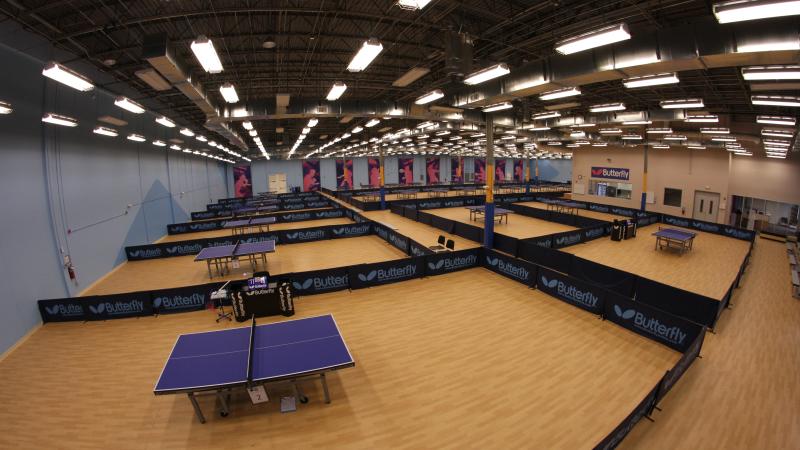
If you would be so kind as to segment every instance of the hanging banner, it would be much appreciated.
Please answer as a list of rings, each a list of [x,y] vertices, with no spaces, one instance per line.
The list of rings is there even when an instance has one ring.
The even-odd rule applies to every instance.
[[[303,177],[303,191],[317,191],[321,188],[320,173],[320,160],[304,160],[302,165]]]
[[[495,181],[500,182],[505,181],[506,177],[505,178],[506,170],[506,159],[495,159]]]
[[[481,158],[474,158],[474,180],[476,184],[481,184],[486,182],[485,165],[485,159]]]
[[[368,158],[368,178],[370,187],[380,187],[380,160],[377,158]]]
[[[248,198],[253,196],[251,172],[251,167],[249,166],[236,166],[233,168],[234,188],[236,198]]]
[[[524,180],[524,160],[515,160],[514,163],[514,181],[521,182],[525,181]]]
[[[436,184],[440,183],[440,157],[427,157],[426,160],[426,166],[427,184]]]
[[[337,188],[340,190],[353,190],[353,159],[347,160],[336,160],[336,166]]]
[[[399,180],[399,184],[413,184],[414,180],[413,167],[414,158],[398,158]]]
[[[463,183],[463,169],[460,158],[451,158],[451,183],[455,184],[458,183]]]

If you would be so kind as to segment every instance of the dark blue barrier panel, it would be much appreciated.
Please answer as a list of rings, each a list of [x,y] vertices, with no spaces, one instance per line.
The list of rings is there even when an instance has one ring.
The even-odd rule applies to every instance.
[[[391,204],[390,207],[390,211],[395,214],[401,215],[402,217],[404,209],[402,205],[396,204]]]
[[[529,243],[535,245],[539,247],[552,248],[553,243],[552,242],[551,235],[544,236],[532,238],[528,238],[520,241],[518,253],[522,251],[522,243],[524,242]]]
[[[480,266],[480,248],[474,248],[472,249],[462,250],[458,251],[433,254],[426,257],[425,272],[425,276],[434,276],[467,269]]]
[[[582,236],[582,240],[584,243],[607,236],[608,236],[611,227],[604,225],[599,226],[591,227],[581,229]]]
[[[167,232],[171,235],[213,230],[222,229],[224,224],[228,219],[223,220],[217,220],[203,221],[205,222],[171,224],[167,225]]]
[[[387,242],[406,254],[409,254],[409,238],[392,230],[389,230],[387,238]]]
[[[208,211],[206,212],[193,212],[190,214],[191,220],[198,220],[215,218],[217,217],[217,213],[212,211]]]
[[[272,233],[278,235],[277,244],[288,244],[304,242],[324,240],[332,237],[330,231],[327,227],[320,227],[316,228],[295,230],[281,230]]]
[[[293,222],[309,220],[315,220],[331,218],[339,218],[345,216],[345,210],[339,207],[318,211],[308,211],[300,213],[296,212],[290,213],[275,213],[261,214],[252,217],[276,217],[276,223]],[[223,228],[224,223],[232,219],[227,218],[198,222],[194,222],[171,224],[167,225],[168,234],[178,234],[189,233],[197,231],[205,231]]]
[[[637,211],[632,209],[621,207],[611,206],[609,211],[610,213],[627,217],[633,217],[636,215]]]
[[[572,254],[544,247],[539,246],[534,243],[523,239],[520,243],[519,257],[529,262],[558,271],[564,273],[569,273],[573,258]]]
[[[364,222],[360,223],[346,225],[332,226],[330,230],[329,238],[335,239],[336,238],[344,238],[357,237],[371,235],[373,232],[371,222]]]
[[[517,257],[518,251],[519,239],[500,234],[496,233],[495,232],[493,240],[493,249],[506,253],[515,257]]]
[[[52,299],[40,300],[37,302],[43,323],[54,322],[83,321],[87,319],[86,308],[85,301],[93,297],[77,297],[75,298]]]
[[[753,231],[748,230],[729,226],[721,226],[721,234],[730,237],[742,240],[751,241],[751,242],[755,239],[756,233]]]
[[[494,251],[484,249],[484,257],[482,263],[485,267],[495,272],[517,281],[530,287],[535,285],[537,267],[534,265],[519,259],[510,257]]]
[[[390,229],[387,227],[383,225],[376,222],[377,223],[373,223],[373,230],[376,235],[382,239],[388,242],[388,237]]]
[[[673,368],[668,371],[662,381],[661,388],[658,393],[655,404],[658,404],[684,374],[699,355],[703,344],[706,328],[702,327],[701,331],[695,338],[690,346]]]
[[[433,253],[429,248],[421,244],[414,240],[409,238],[409,250],[408,254],[413,257],[422,256],[428,255]]]
[[[201,310],[205,308],[206,304],[210,302],[210,293],[218,288],[222,283],[207,284],[169,289],[149,291],[154,314],[163,314],[178,313]]]
[[[581,228],[587,228],[601,226],[606,224],[610,222],[608,222],[592,218],[585,217],[581,216],[575,216],[575,220],[574,223],[576,227]]]
[[[579,216],[563,213],[553,211],[549,211],[547,217],[543,219],[552,222],[574,227],[576,226],[576,221]]]
[[[521,215],[547,221],[550,221],[551,213],[550,211],[543,209],[520,205],[510,205],[512,210],[516,213]]]
[[[434,215],[426,212],[417,210],[417,221],[426,225],[431,225]]]
[[[459,221],[455,221],[455,226],[452,234],[456,235],[475,242],[482,242],[483,236],[483,229],[479,227],[461,222]]]
[[[445,232],[451,235],[455,227],[455,223],[454,221],[440,216],[432,215],[430,224],[435,228],[439,229]]]
[[[619,425],[593,449],[596,450],[608,450],[616,448],[619,444],[642,418],[649,415],[655,405],[655,400],[661,384],[660,381],[626,418],[623,422]]]
[[[294,290],[297,295],[313,295],[342,290],[350,288],[348,273],[348,267],[293,273],[283,276],[291,280]]]
[[[721,301],[686,291],[641,277],[636,281],[636,302],[643,303],[703,325],[713,328],[716,321]]]
[[[351,289],[358,289],[409,280],[422,277],[424,274],[424,270],[425,257],[416,257],[386,262],[353,266],[348,268],[348,274]]]
[[[562,300],[567,303],[598,315],[603,314],[603,300],[606,294],[604,290],[592,286],[577,279],[551,270],[543,267],[538,267],[538,275],[536,279],[536,285],[538,289],[545,293]]]
[[[610,293],[604,298],[604,318],[645,337],[661,343],[682,353],[686,352],[693,342],[695,338],[702,330],[702,326],[680,317],[668,313],[640,302],[635,302],[618,295]]]
[[[593,203],[588,205],[587,209],[591,211],[593,211],[605,213],[610,213],[611,207],[607,205],[597,204]]]
[[[434,199],[427,199],[423,200],[419,200],[417,203],[417,210],[434,209],[444,208],[444,200]]]
[[[550,235],[552,242],[552,248],[555,249],[566,247],[578,244],[583,242],[583,232],[579,230],[564,232]]]
[[[403,207],[403,215],[404,217],[414,221],[418,221],[418,212],[415,208]]]
[[[572,259],[572,266],[565,272],[574,277],[589,283],[617,293],[631,299],[634,295],[634,290],[637,278],[636,276],[627,272],[597,263],[589,260],[574,256]]]
[[[133,292],[131,293],[86,297],[85,300],[85,309],[87,320],[103,320],[123,318],[149,316],[153,315],[152,303],[149,292]]]

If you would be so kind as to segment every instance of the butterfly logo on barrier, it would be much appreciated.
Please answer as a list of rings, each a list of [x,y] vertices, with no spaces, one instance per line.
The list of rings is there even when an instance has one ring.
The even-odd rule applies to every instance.
[[[622,310],[618,305],[614,305],[614,310],[618,317],[620,317],[624,319],[629,319],[635,316],[636,312],[635,310],[631,309],[623,311]]]
[[[369,272],[366,276],[363,274],[358,274],[358,278],[362,281],[372,281],[377,275],[377,271],[372,270],[374,271]]]
[[[499,259],[497,258],[492,258],[488,256],[486,258],[488,264],[489,264],[492,266],[497,266],[499,262]]]
[[[428,267],[432,270],[436,270],[440,269],[444,266],[445,262],[444,258],[436,263],[428,263]]]
[[[541,279],[544,285],[549,288],[554,288],[558,285],[558,281],[557,279],[553,279],[548,281],[546,277],[542,276]]]
[[[286,235],[288,239],[296,239],[298,237],[299,233],[300,232],[296,232],[294,233],[290,233]]]
[[[97,307],[89,305],[89,309],[95,314],[102,314],[105,310],[105,303],[101,303],[96,306]]]
[[[167,253],[170,254],[175,254],[178,249],[178,248],[174,246],[175,247],[170,247],[166,248]]]
[[[313,283],[314,279],[308,279],[302,283],[297,282],[293,282],[293,285],[295,289],[300,289],[304,290],[310,288]]]
[[[61,305],[55,305],[52,307],[45,307],[46,312],[49,314],[56,314],[59,312]]]
[[[153,307],[156,308],[160,308],[160,307],[162,303],[162,298],[160,297],[158,297],[153,300]]]

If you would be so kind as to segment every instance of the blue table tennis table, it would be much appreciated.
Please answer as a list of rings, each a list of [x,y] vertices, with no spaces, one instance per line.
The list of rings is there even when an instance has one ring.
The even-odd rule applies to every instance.
[[[187,393],[199,421],[205,424],[205,419],[196,397],[199,393],[207,393],[216,395],[220,408],[220,416],[228,416],[231,391],[236,388],[250,388],[270,383],[290,383],[302,404],[308,402],[298,382],[317,376],[322,384],[326,403],[331,403],[326,378],[327,372],[356,366],[332,314],[261,325],[256,325],[254,317],[250,326],[246,327],[179,335],[154,388],[154,395],[177,394]]]
[[[547,204],[547,209],[553,211],[569,214],[578,214],[578,210],[582,208],[583,204],[572,201],[555,199],[542,199],[543,203]]]
[[[223,276],[228,269],[228,263],[241,257],[247,257],[250,261],[254,271],[258,263],[259,256],[265,267],[267,263],[266,254],[275,251],[275,240],[266,241],[247,243],[239,243],[232,245],[227,245],[208,247],[202,249],[195,257],[194,261],[204,261],[207,263],[209,278],[213,278],[211,266],[214,265],[219,276]]]
[[[477,221],[479,217],[485,214],[485,205],[478,206],[470,206],[466,207],[470,213],[470,221]],[[501,208],[494,208],[494,219],[499,221],[498,223],[502,224],[504,218],[507,225],[508,221],[508,215],[513,213],[513,211],[507,209]]]
[[[655,249],[672,248],[677,249],[680,254],[693,249],[693,241],[697,234],[690,231],[671,228],[662,228],[660,226],[658,231],[651,234],[656,237]]]
[[[246,234],[249,229],[258,229],[258,232],[264,232],[264,226],[266,226],[266,231],[269,232],[269,225],[273,224],[277,221],[276,217],[255,217],[253,218],[244,218],[246,219],[228,221],[224,223],[223,228],[232,230],[232,235],[241,234]]]
[[[418,189],[405,189],[401,190],[397,190],[393,192],[397,197],[399,199],[416,199],[419,191]]]

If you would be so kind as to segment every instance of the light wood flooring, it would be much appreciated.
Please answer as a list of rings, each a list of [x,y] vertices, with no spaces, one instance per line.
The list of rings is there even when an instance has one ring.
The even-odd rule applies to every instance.
[[[275,402],[252,407],[243,392],[234,397],[231,416],[224,418],[212,413],[213,396],[200,399],[209,421],[204,425],[196,421],[186,395],[154,396],[151,390],[178,334],[238,325],[216,325],[213,311],[105,322],[46,324],[0,364],[2,380],[0,448],[87,448],[92,449],[233,448],[532,448],[565,449],[591,448],[617,425],[679,357],[678,353],[580,310],[482,268],[359,291],[347,291],[298,299],[296,317],[333,313],[356,360],[356,366],[330,375],[332,404],[323,404],[319,386],[306,388],[312,402],[289,414],[280,414]],[[273,399],[282,392],[272,391]]]
[[[560,249],[577,256],[685,290],[721,300],[736,277],[749,248],[748,242],[719,235],[691,230],[697,233],[692,250],[681,254],[672,250],[656,250],[654,232],[658,231],[659,223],[637,229],[637,237],[622,241],[611,241],[608,237]]]
[[[388,210],[374,211],[362,212],[363,215],[371,220],[396,227],[398,232],[426,246],[430,246],[437,245],[437,240],[439,235],[445,235],[446,238],[454,240],[455,250],[457,250],[480,247],[479,243],[455,235],[447,234],[440,230],[393,213]]]
[[[245,273],[253,273],[249,262],[241,260],[240,269],[231,269],[231,273],[222,278],[216,275],[210,281],[205,262],[194,262],[194,255],[141,261],[129,261],[124,263],[84,291],[81,295],[95,295],[186,286],[246,277]],[[267,270],[273,274],[318,270],[364,263],[371,263],[403,258],[408,256],[376,236],[365,236],[276,246],[276,252],[267,255]]]
[[[269,226],[270,231],[277,230],[308,228],[333,225],[351,224],[353,221],[346,217],[338,218],[313,220],[294,222],[276,223]],[[175,242],[187,240],[231,236],[232,232],[230,229],[222,229],[220,230],[215,230],[181,234],[166,235],[155,243]],[[254,228],[250,228],[250,232],[253,232]]]
[[[494,228],[495,233],[499,233],[508,236],[520,239],[542,236],[567,231],[575,230],[575,228],[565,225],[511,213],[509,214],[508,223],[504,220],[502,224],[495,223]],[[456,207],[452,208],[447,208],[424,210],[426,212],[453,220],[477,226],[483,229],[484,223],[484,219],[481,215],[478,221],[471,221],[469,210],[464,207]]]

